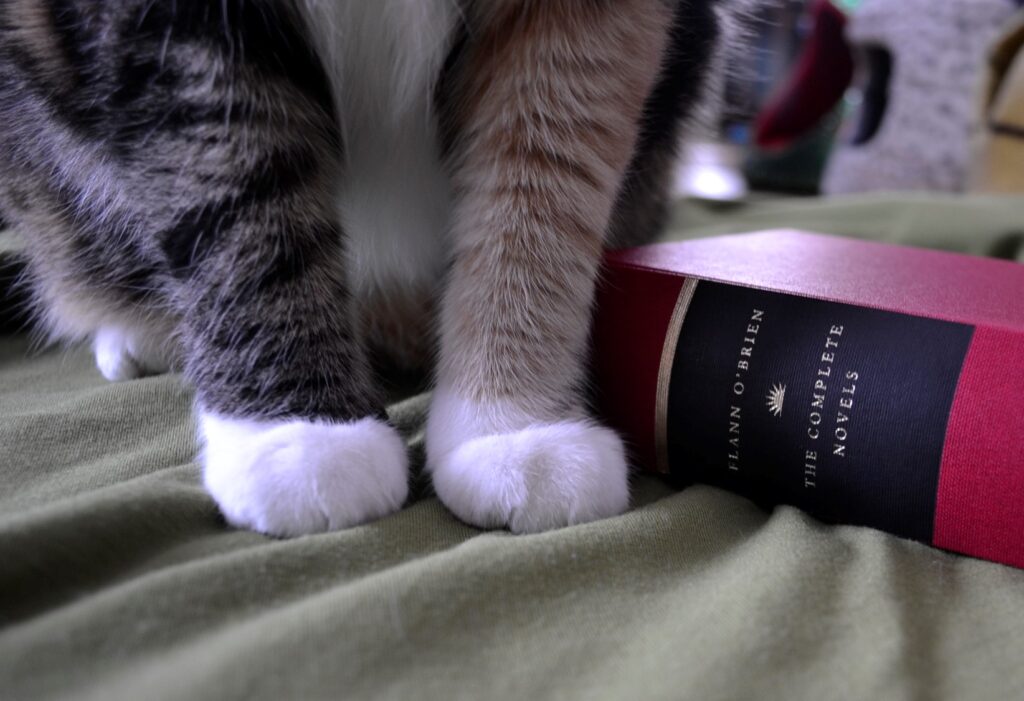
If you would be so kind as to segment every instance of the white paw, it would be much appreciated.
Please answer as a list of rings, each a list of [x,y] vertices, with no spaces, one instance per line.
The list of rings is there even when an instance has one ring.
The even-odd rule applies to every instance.
[[[294,536],[349,527],[391,514],[402,506],[408,493],[408,470],[405,446],[397,432],[387,424],[371,417],[345,424],[314,423],[306,421],[271,422],[231,419],[200,411],[200,428],[203,440],[204,483],[230,524],[278,536]]]
[[[169,365],[163,352],[153,343],[158,342],[144,339],[138,334],[133,334],[118,326],[103,326],[96,332],[93,342],[93,348],[97,366],[104,378],[110,381],[121,381],[139,378],[145,375],[167,371]]]
[[[448,416],[435,420],[432,414],[428,437],[428,465],[438,497],[456,516],[470,524],[486,528],[507,527],[515,533],[537,532],[617,515],[626,509],[629,501],[628,468],[621,440],[613,431],[583,420],[531,425],[506,432],[496,425],[494,432],[462,440],[453,445],[449,437],[465,435],[467,426],[452,426],[452,413],[442,411]],[[436,409],[451,403],[450,399],[435,402]],[[481,412],[493,420],[495,412]],[[454,412],[464,418],[470,412]]]
[[[93,348],[97,366],[104,378],[110,381],[120,381],[134,379],[142,375],[142,368],[131,355],[128,349],[128,335],[115,327],[103,327],[96,333],[93,344]]]

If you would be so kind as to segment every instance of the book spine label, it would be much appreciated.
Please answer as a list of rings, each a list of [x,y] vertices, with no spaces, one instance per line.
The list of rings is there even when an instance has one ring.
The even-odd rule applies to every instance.
[[[659,468],[685,481],[715,485],[743,495],[763,505],[791,504],[826,522],[867,526],[928,543],[933,543],[938,489],[949,420],[962,370],[976,329],[972,326],[714,282],[689,280],[682,290],[666,336],[658,382],[655,440]]]

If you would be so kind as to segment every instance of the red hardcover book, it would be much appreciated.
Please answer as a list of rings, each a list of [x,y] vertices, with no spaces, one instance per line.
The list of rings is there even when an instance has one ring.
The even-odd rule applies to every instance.
[[[599,290],[594,331],[594,369],[599,408],[607,421],[622,432],[642,467],[667,474],[680,484],[707,483],[742,494],[764,505],[791,504],[826,522],[869,526],[969,555],[1024,568],[1024,266],[1015,263],[789,231],[778,231],[658,245],[609,253]]]

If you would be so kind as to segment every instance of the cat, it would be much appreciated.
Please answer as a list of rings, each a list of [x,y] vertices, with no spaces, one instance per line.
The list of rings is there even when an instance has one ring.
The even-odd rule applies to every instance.
[[[628,465],[621,439],[588,416],[584,392],[590,308],[603,248],[650,240],[665,220],[676,143],[706,92],[733,9],[725,0],[0,0],[0,206],[27,244],[35,313],[53,338],[90,341],[102,376],[118,381],[177,367],[194,387],[204,484],[229,523],[276,536],[295,536],[357,525],[397,511],[408,497],[408,466],[404,443],[387,421],[370,356],[383,351],[405,364],[436,357],[435,383],[426,434],[427,468],[439,499],[460,519],[478,527],[534,532],[613,516],[629,506]]]

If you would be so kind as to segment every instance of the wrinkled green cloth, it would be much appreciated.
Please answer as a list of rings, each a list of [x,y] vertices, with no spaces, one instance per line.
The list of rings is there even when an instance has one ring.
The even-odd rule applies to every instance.
[[[98,374],[86,349],[33,351],[23,335],[0,338],[0,698],[148,699],[477,699],[1024,699],[1024,571],[951,555],[867,529],[823,526],[789,507],[766,514],[741,498],[705,486],[674,493],[653,476],[634,478],[634,507],[622,517],[534,536],[479,531],[459,523],[442,508],[419,476],[414,501],[391,518],[347,531],[281,541],[227,528],[200,486],[190,409],[192,394],[175,375],[109,385]],[[691,205],[681,208],[671,234],[677,237],[765,227],[794,226],[1013,258],[1024,240],[1024,201],[913,197],[768,201],[722,211]],[[421,462],[426,395],[393,404],[389,411]]]

